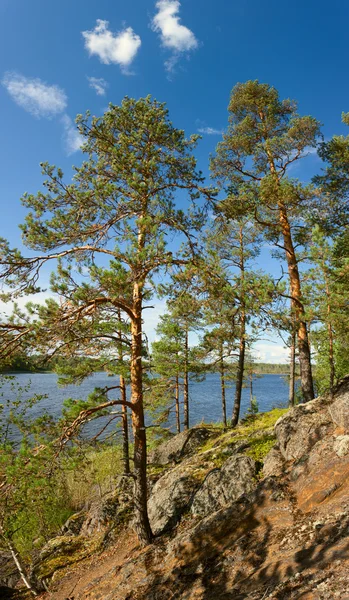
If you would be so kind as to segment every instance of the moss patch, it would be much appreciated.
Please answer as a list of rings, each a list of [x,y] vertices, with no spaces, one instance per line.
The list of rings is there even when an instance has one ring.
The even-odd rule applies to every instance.
[[[269,452],[274,445],[276,441],[275,435],[266,435],[266,436],[255,438],[249,441],[249,447],[246,451],[246,454],[258,462],[263,463],[265,457]]]

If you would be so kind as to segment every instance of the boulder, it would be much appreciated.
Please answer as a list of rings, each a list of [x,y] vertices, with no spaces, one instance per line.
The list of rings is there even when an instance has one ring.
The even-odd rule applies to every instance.
[[[93,502],[86,514],[80,530],[81,534],[88,537],[101,532],[122,522],[129,518],[133,510],[133,481],[130,477],[121,479],[116,490],[105,495],[97,501]]]
[[[346,456],[349,452],[349,435],[340,435],[335,438],[334,443],[334,450],[338,457],[342,457]]]
[[[275,432],[277,437],[279,449],[285,461],[298,460],[306,453],[333,428],[333,423],[326,404],[321,397],[305,404],[301,404],[292,409],[279,419],[275,425]]]
[[[254,478],[256,474],[256,462],[251,458],[242,454],[238,454],[233,456],[224,463],[221,469],[215,469],[209,472],[203,483],[195,495],[191,507],[191,511],[194,516],[204,517],[227,506],[240,497],[244,493],[252,491],[256,484]]]
[[[334,399],[332,403],[329,408],[329,412],[332,419],[335,424],[342,429],[344,433],[349,433],[349,391],[348,378],[346,378],[338,388],[334,396]]]
[[[263,473],[264,477],[275,476],[281,476],[285,469],[285,462],[283,457],[280,451],[277,447],[273,447],[265,457],[263,463]]]
[[[168,441],[160,445],[153,451],[149,453],[148,462],[152,464],[163,465],[171,463],[176,463],[185,457],[190,455],[202,444],[211,437],[216,436],[218,432],[201,427],[196,427],[191,429],[183,431],[172,438]]]
[[[199,487],[200,483],[193,473],[191,469],[187,469],[185,465],[181,465],[168,472],[155,483],[148,501],[148,511],[151,527],[154,534],[157,535],[169,530],[178,523],[183,513],[187,510],[194,492]]]

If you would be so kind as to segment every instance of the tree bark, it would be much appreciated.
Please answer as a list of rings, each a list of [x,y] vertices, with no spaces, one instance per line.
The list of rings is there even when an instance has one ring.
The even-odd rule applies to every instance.
[[[144,417],[143,398],[142,355],[142,287],[135,282],[133,294],[133,310],[134,316],[131,322],[131,363],[130,367],[131,387],[131,402],[133,406],[132,415],[132,423],[134,439],[134,495],[135,517],[135,529],[141,544],[146,545],[152,542],[152,534],[147,511],[147,482],[146,471],[147,465],[146,432]]]
[[[180,414],[179,395],[179,379],[178,375],[176,375],[175,384],[175,401],[176,419],[176,423],[177,433],[180,433],[181,428],[180,427]]]
[[[329,345],[329,355],[330,377],[330,394],[332,398],[333,394],[335,380],[335,371],[334,348],[334,339],[332,323],[331,318],[330,291],[327,274],[325,267],[323,265],[323,269],[325,276],[326,285],[327,307],[327,326]]]
[[[289,388],[289,406],[292,407],[295,405],[295,365],[296,343],[296,333],[293,323],[292,325],[291,339],[290,356],[290,365]]]
[[[238,366],[236,378],[236,385],[232,418],[231,423],[231,427],[236,427],[238,423],[240,414],[241,403],[241,399],[243,383],[244,373],[245,360],[246,342],[245,338],[246,322],[246,318],[244,310],[241,315],[240,322],[240,336],[239,349]]]
[[[225,382],[225,370],[224,366],[223,353],[221,348],[220,365],[220,369],[221,389],[222,411],[223,422],[225,429],[227,426],[227,422],[226,403]]]
[[[189,347],[188,338],[188,329],[186,325],[185,332],[185,352],[184,375],[184,390],[183,394],[184,406],[184,429],[189,429],[189,380],[188,367],[189,369],[188,362]]]
[[[123,467],[123,471],[126,475],[130,474],[129,446],[128,423],[127,405],[122,405],[122,453]],[[120,374],[120,383],[121,399],[124,403],[127,399],[126,396],[126,385],[124,377]]]
[[[124,403],[122,406],[122,449],[123,471],[125,475],[131,474],[130,473],[129,446],[128,423],[128,418],[126,402],[127,398],[126,393],[126,384],[124,376],[121,374],[119,377],[120,389],[120,393],[121,399]],[[118,352],[121,370],[124,359],[122,343],[122,336],[121,325],[118,332],[119,339],[119,343]],[[121,311],[119,308],[118,313],[118,317],[120,324],[121,324]]]

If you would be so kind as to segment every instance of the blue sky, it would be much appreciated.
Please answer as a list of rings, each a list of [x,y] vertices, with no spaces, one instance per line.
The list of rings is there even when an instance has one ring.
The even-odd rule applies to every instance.
[[[110,102],[119,103],[124,95],[138,97],[151,94],[159,100],[167,102],[173,122],[188,134],[201,131],[203,136],[197,151],[199,166],[208,176],[208,159],[220,138],[219,133],[226,125],[228,100],[231,88],[239,81],[255,79],[275,85],[281,96],[298,99],[300,114],[312,114],[324,124],[323,132],[326,139],[337,133],[346,133],[340,118],[342,111],[349,111],[349,81],[346,77],[349,51],[348,23],[349,4],[342,0],[283,3],[275,0],[181,0],[130,0],[126,2],[111,0],[30,0],[0,0],[0,126],[1,130],[0,165],[1,236],[8,237],[15,246],[21,243],[17,226],[25,214],[19,200],[24,191],[36,192],[41,186],[40,161],[46,161],[61,166],[69,176],[71,165],[80,162],[79,141],[73,126],[75,115],[88,109],[99,116]],[[310,155],[293,175],[305,180],[321,168],[317,155]],[[263,358],[275,359],[282,354],[281,346],[273,345],[273,355],[264,350]],[[266,248],[260,262],[273,268]],[[149,322],[148,328],[152,329],[156,315]]]

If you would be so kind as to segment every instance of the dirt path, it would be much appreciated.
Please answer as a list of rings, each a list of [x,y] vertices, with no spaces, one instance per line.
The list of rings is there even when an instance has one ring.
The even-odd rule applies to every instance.
[[[63,578],[59,577],[57,584],[52,586],[50,592],[39,595],[40,600],[77,600],[80,596],[82,590],[87,588],[92,591],[92,586],[98,585],[98,580],[106,574],[122,565],[139,547],[138,541],[136,535],[130,530],[126,530],[119,537],[115,545],[102,552],[82,561],[75,566],[75,568],[69,567],[69,571]]]

